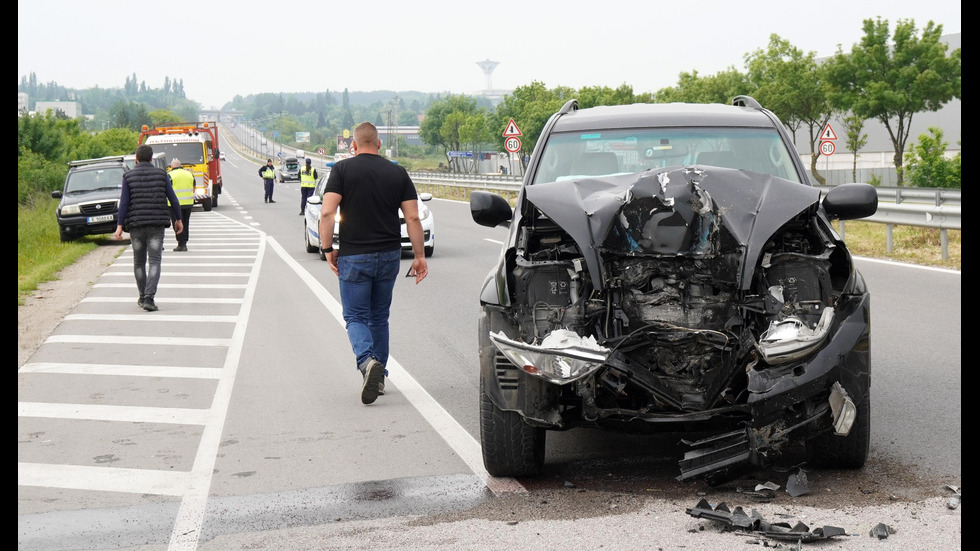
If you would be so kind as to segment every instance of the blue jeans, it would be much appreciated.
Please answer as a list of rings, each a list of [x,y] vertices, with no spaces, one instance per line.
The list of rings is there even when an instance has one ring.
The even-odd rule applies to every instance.
[[[161,227],[136,227],[129,230],[134,257],[134,273],[140,297],[154,298],[156,292],[161,272],[161,265],[165,228]]]
[[[391,251],[338,257],[339,288],[348,337],[356,358],[356,366],[361,367],[372,357],[381,363],[386,364],[389,352],[389,315],[395,282],[400,268],[401,248]]]

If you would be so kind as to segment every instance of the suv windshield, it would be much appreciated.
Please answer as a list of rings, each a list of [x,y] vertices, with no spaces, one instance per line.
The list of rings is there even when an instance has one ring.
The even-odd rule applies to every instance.
[[[551,182],[583,177],[642,172],[649,169],[697,164],[742,169],[774,176],[795,182],[801,182],[791,158],[778,133],[771,129],[714,127],[672,128],[651,128],[600,130],[553,134],[546,144],[534,182]]]
[[[167,159],[179,159],[184,165],[191,164],[202,164],[205,162],[204,157],[204,146],[198,142],[192,142],[188,143],[149,143],[155,152],[164,152]]]
[[[122,178],[124,171],[123,166],[100,169],[78,171],[70,173],[65,184],[65,193],[74,193],[105,189],[121,188],[122,184]]]

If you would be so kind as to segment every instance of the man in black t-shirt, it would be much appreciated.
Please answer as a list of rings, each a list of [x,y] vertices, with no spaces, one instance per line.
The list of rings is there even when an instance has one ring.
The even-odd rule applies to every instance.
[[[376,126],[365,121],[355,128],[353,145],[355,156],[338,162],[331,170],[324,191],[319,226],[321,249],[333,272],[338,275],[341,299],[349,339],[363,378],[361,398],[363,404],[373,403],[384,391],[385,366],[389,352],[389,312],[401,254],[401,234],[398,208],[402,210],[414,257],[407,275],[416,277],[416,285],[427,276],[427,264],[424,253],[423,232],[419,216],[417,193],[407,170],[378,155],[381,145]],[[332,236],[338,207],[340,214],[338,251],[332,247]]]

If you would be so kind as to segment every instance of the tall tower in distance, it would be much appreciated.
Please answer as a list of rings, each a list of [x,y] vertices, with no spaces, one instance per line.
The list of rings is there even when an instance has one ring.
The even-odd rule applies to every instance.
[[[493,89],[492,84],[492,80],[491,75],[495,68],[500,62],[491,61],[488,57],[486,60],[477,62],[477,65],[482,69],[486,76],[486,88],[485,90],[487,94],[490,94]]]

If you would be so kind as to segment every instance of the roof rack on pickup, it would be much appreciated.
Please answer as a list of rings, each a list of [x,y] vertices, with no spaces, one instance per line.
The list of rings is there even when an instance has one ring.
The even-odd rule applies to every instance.
[[[114,162],[123,162],[125,156],[121,155],[116,155],[114,156],[109,156],[91,159],[73,160],[68,163],[69,167],[75,167],[88,165],[92,164]]]

